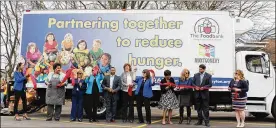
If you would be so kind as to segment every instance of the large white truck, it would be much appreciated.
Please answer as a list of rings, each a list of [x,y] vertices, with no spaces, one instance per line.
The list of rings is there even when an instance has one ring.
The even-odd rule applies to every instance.
[[[189,69],[192,75],[197,72],[199,64],[205,64],[209,73],[213,75],[213,88],[210,89],[210,110],[217,111],[232,111],[230,93],[227,88],[230,81],[236,69],[241,69],[244,73],[246,78],[249,82],[248,98],[246,111],[259,118],[262,118],[272,114],[275,119],[276,113],[275,82],[275,71],[267,53],[258,50],[259,47],[263,47],[266,43],[247,43],[235,38],[252,28],[253,24],[250,20],[242,18],[232,17],[230,12],[214,11],[183,11],[149,10],[129,10],[125,11],[115,10],[94,10],[36,11],[28,10],[23,14],[21,38],[21,47],[20,54],[24,56],[26,61],[31,59],[25,55],[29,52],[35,53],[30,50],[31,42],[35,43],[36,51],[40,51],[42,58],[42,62],[48,62],[53,60],[63,62],[65,71],[71,65],[68,54],[64,54],[64,47],[69,48],[62,43],[71,40],[74,44],[73,48],[79,48],[78,44],[79,40],[85,40],[87,49],[93,52],[93,48],[100,48],[105,53],[110,53],[108,59],[112,66],[117,67],[117,75],[122,74],[124,63],[129,63],[138,69],[136,76],[140,76],[143,69],[150,69],[154,70],[157,84],[163,76],[163,71],[167,69],[171,70],[173,76],[177,80],[183,68]],[[47,56],[42,54],[45,50],[45,45],[49,40],[58,44],[58,52],[64,56],[61,60],[55,60],[55,54]],[[40,97],[35,105],[40,106],[45,103],[45,86],[42,78],[36,78],[38,96]],[[159,101],[160,95],[160,86],[156,84],[153,88],[154,96],[151,101],[153,106]],[[105,107],[99,108],[98,114],[104,113]],[[102,60],[94,56],[93,60],[97,63]],[[69,99],[72,91],[67,91],[66,94]],[[98,39],[102,42],[97,45],[94,39]],[[38,66],[44,63],[33,62]],[[78,62],[79,65],[85,66],[85,63]],[[68,84],[67,89],[69,90],[73,87]],[[27,87],[33,87],[31,83]],[[49,37],[50,32],[53,36]],[[35,110],[39,109],[36,106]]]

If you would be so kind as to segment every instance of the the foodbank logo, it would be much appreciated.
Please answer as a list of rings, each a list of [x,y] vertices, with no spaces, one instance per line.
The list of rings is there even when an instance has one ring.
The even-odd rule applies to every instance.
[[[206,18],[202,18],[197,21],[194,26],[194,33],[189,35],[191,35],[191,38],[198,39],[222,39],[223,37],[223,36],[220,32],[220,28],[218,23],[213,19],[208,17],[204,17]]]

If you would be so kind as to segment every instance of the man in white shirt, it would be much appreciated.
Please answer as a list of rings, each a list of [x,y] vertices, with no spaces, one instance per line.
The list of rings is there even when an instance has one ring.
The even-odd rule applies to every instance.
[[[121,86],[121,78],[115,74],[116,72],[116,71],[115,67],[111,67],[111,71],[109,76],[105,76],[102,82],[102,87],[103,87],[105,91],[104,90],[104,94],[106,105],[106,121],[109,122],[115,122],[115,118],[117,106],[117,102],[119,98],[118,93],[116,93],[120,90]]]

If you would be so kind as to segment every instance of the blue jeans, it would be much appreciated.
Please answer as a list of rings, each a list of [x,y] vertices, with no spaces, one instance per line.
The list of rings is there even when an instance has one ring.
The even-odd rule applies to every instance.
[[[71,119],[77,119],[75,118],[82,119],[83,117],[83,94],[79,92],[76,93],[76,94],[72,96],[72,102],[71,115]],[[93,100],[92,98],[91,100]]]
[[[1,92],[1,107],[4,107],[4,92]]]

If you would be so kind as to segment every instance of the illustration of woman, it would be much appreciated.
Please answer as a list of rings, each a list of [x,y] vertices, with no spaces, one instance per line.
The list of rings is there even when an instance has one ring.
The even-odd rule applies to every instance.
[[[28,45],[26,55],[27,62],[28,64],[28,68],[34,68],[38,61],[39,62],[42,58],[41,53],[34,42],[30,42]]]
[[[76,64],[77,68],[83,67],[84,68],[87,64],[86,65],[88,58],[88,54],[89,52],[87,48],[87,44],[85,40],[80,40],[78,43],[76,48],[74,48],[73,53],[74,54],[73,57],[73,63],[74,67]]]
[[[55,37],[53,33],[48,33],[46,36],[44,47],[44,51],[48,56],[49,53],[53,53],[56,54],[58,50],[57,47],[58,49],[58,43],[56,42]]]
[[[62,51],[67,51],[72,52],[74,43],[73,42],[73,37],[71,33],[67,33],[64,37],[64,39],[61,44],[62,46]]]
[[[104,76],[109,75],[110,70],[111,66],[110,63],[111,65],[111,55],[108,53],[103,53],[98,62],[99,72],[97,76],[96,77],[96,81],[98,85],[100,85],[102,80],[103,80]]]
[[[93,46],[91,50],[90,49],[89,54],[92,61],[93,59],[92,64],[95,65],[96,65],[97,62],[100,58],[103,53],[103,50],[101,48],[101,44],[102,44],[101,40],[97,39],[93,40]]]

